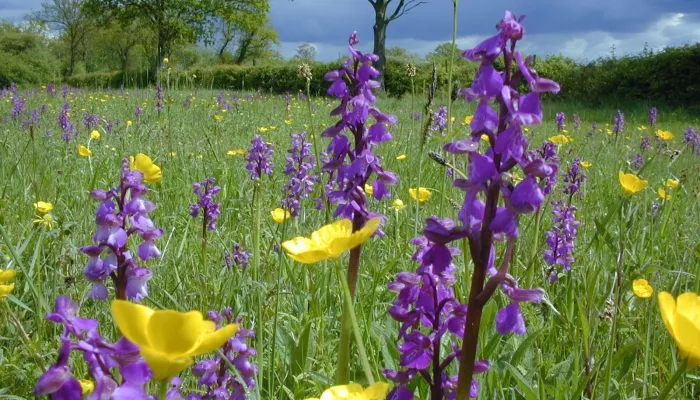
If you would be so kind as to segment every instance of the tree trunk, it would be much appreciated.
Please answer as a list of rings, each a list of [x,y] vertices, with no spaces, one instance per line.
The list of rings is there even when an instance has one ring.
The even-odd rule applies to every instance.
[[[388,23],[383,12],[376,11],[375,23],[373,28],[374,32],[374,44],[373,53],[378,56],[378,60],[373,66],[380,72],[379,81],[383,88],[384,84],[384,68],[386,60],[386,34]]]

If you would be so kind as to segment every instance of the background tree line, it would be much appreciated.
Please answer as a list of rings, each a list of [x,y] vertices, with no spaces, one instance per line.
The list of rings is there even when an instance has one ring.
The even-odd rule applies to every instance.
[[[277,51],[278,37],[269,20],[269,2],[263,0],[46,0],[41,9],[28,16],[22,24],[0,23],[0,56],[5,61],[0,64],[0,88],[12,82],[23,86],[63,82],[74,86],[104,88],[143,87],[153,84],[157,72],[163,70],[163,59],[168,57],[171,82],[182,87],[209,87],[233,90],[259,90],[283,93],[303,89],[304,82],[296,76],[299,62],[311,63],[314,71],[312,91],[323,94],[326,85],[321,79],[327,70],[337,67],[338,62],[322,63],[316,61],[316,48],[308,42],[299,46],[294,57],[286,59]],[[583,63],[557,54],[536,59],[536,68],[540,74],[558,80],[564,89],[557,99],[571,99],[591,103],[645,100],[696,107],[700,100],[700,43],[654,52],[646,48],[639,53],[622,57],[612,55]],[[424,57],[407,50],[395,47],[382,50],[384,87],[389,95],[402,96],[414,90],[420,93],[432,78],[432,65],[437,67],[439,84],[446,88],[447,69],[454,53],[456,86],[467,86],[472,80],[477,66],[461,59],[459,49],[453,50],[451,43],[442,43]],[[393,11],[387,7],[391,0],[369,0],[375,9],[380,29],[423,2],[417,1],[399,1]],[[417,73],[412,81],[406,72],[406,64],[416,65]],[[375,48],[384,46],[380,39],[375,33]]]

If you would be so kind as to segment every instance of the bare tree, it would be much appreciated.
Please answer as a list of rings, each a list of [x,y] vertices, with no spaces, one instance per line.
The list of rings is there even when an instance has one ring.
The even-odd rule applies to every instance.
[[[68,43],[69,53],[69,59],[67,71],[67,75],[73,75],[79,55],[80,47],[83,43],[90,28],[90,21],[83,10],[84,0],[46,0],[42,5],[42,9],[30,15],[30,20],[47,24],[53,29],[61,30]]]
[[[399,0],[393,12],[388,13],[388,9],[393,0],[368,0],[372,5],[375,11],[375,23],[373,27],[374,33],[374,47],[373,51],[379,58],[375,64],[375,68],[382,72],[386,61],[386,33],[389,23],[399,18],[420,5],[426,3],[426,1],[418,0]],[[383,73],[379,78],[383,83]]]

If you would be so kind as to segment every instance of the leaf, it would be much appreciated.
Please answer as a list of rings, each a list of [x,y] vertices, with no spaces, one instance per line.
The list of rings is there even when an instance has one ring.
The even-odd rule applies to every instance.
[[[525,380],[525,378],[519,370],[508,362],[504,362],[507,369],[508,369],[515,379],[517,384],[527,400],[538,400],[538,396],[533,390],[531,384]]]
[[[523,340],[518,348],[513,355],[511,359],[511,363],[515,365],[519,364],[527,349],[533,345],[534,341],[548,328],[543,328],[529,335]]]

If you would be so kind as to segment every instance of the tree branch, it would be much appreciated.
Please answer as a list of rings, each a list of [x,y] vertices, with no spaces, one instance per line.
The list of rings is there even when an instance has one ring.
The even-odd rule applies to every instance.
[[[406,1],[404,0],[400,0],[400,1],[390,18],[389,17],[388,21],[392,21],[399,18],[404,15],[408,13],[408,12],[422,4],[426,4],[426,1],[418,0],[410,0]]]

